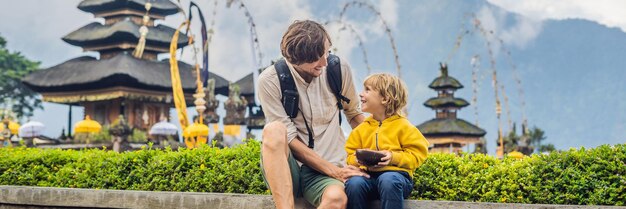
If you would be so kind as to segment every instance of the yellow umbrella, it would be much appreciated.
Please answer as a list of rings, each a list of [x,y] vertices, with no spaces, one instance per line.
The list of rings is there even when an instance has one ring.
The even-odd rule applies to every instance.
[[[74,131],[76,133],[95,133],[100,132],[100,131],[102,127],[97,121],[91,120],[90,116],[88,114],[85,118],[85,120],[80,121],[75,124]]]
[[[507,156],[510,157],[517,159],[521,159],[526,156],[522,153],[517,151],[513,151],[509,153],[508,152]]]
[[[209,133],[209,128],[206,124],[195,123],[191,125],[184,129],[183,134],[184,139],[185,137],[185,144],[186,144],[188,148],[192,148],[200,146],[202,144],[206,144],[207,142],[208,137]]]
[[[11,134],[18,134],[18,129],[19,131],[20,125],[18,123],[11,121],[9,121],[8,128],[10,130]],[[4,131],[4,124],[0,124],[0,132]]]
[[[239,136],[241,133],[241,126],[239,125],[224,125],[224,135],[231,136]]]

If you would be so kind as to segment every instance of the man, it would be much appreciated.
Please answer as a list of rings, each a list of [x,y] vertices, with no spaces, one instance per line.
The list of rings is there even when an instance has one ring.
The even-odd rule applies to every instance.
[[[302,196],[310,203],[319,208],[346,208],[347,198],[344,189],[344,183],[350,176],[368,176],[358,168],[351,166],[345,166],[345,137],[341,129],[338,114],[341,114],[337,106],[337,101],[329,86],[326,75],[327,57],[331,45],[330,38],[323,26],[313,21],[306,20],[293,23],[284,34],[281,43],[281,51],[295,83],[299,97],[299,110],[296,118],[289,118],[281,102],[282,94],[280,82],[275,67],[270,66],[260,74],[258,83],[259,99],[263,107],[267,123],[263,130],[262,163],[264,176],[269,186],[277,209],[294,208],[294,196],[298,197]],[[343,60],[341,64],[342,82],[342,94],[353,102],[343,102],[344,113],[353,129],[365,119],[358,106],[359,99],[352,78],[350,67]],[[309,128],[314,142],[313,150],[308,147],[309,132]]]

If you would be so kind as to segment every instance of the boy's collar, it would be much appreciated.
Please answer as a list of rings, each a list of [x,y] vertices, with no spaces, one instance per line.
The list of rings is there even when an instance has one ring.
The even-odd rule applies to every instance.
[[[395,114],[393,115],[388,117],[382,121],[383,123],[388,122],[402,118],[404,118],[405,117],[397,114]],[[380,123],[378,122],[380,121],[375,120],[371,114],[369,117],[367,117],[365,121],[368,122]]]

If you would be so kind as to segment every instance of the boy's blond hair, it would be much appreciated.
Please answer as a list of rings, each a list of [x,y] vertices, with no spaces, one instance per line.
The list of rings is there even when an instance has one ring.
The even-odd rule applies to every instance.
[[[386,73],[376,73],[378,74],[373,74],[367,77],[364,82],[364,86],[370,86],[372,91],[378,91],[381,96],[387,101],[385,108],[385,114],[388,116],[396,114],[403,115],[402,110],[407,104],[408,96],[408,91],[404,82],[399,78],[390,74]]]

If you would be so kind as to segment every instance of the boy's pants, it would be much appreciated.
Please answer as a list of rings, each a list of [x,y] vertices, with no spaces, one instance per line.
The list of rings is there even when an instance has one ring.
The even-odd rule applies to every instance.
[[[370,178],[358,176],[351,177],[346,183],[346,191],[348,199],[348,209],[367,209],[368,201],[379,199],[381,200],[382,209],[402,209],[403,207],[404,199],[408,198],[413,188],[413,184],[406,172],[386,171],[388,172],[380,172],[370,173]]]

